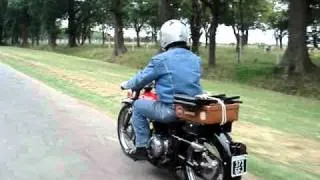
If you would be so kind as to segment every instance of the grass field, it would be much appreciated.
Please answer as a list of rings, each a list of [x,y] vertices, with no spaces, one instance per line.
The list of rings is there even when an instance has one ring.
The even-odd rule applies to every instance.
[[[270,53],[266,53],[260,48],[253,47],[244,49],[240,64],[237,63],[237,56],[233,47],[229,46],[218,46],[217,51],[217,66],[214,70],[207,67],[208,51],[204,48],[200,48],[200,54],[203,59],[204,65],[204,78],[214,80],[234,82],[251,85],[257,87],[273,90],[289,94],[316,98],[320,100],[320,69],[302,77],[296,77],[288,79],[283,77],[282,75],[274,74],[276,64],[280,62],[283,51],[275,49]],[[34,47],[39,49],[52,51],[69,55],[115,63],[133,68],[141,68],[145,66],[153,55],[157,52],[157,48],[135,48],[133,51],[130,47],[128,53],[114,60],[112,56],[112,49],[111,49],[97,45],[87,45],[74,48],[69,48],[65,46],[59,46],[53,49],[47,46]],[[311,52],[313,62],[320,66],[320,51]]]
[[[320,179],[320,153],[318,152],[320,148],[320,125],[319,121],[320,117],[320,101],[315,99],[293,96],[262,89],[230,81],[226,82],[213,80],[203,80],[202,83],[207,91],[214,93],[226,93],[230,95],[241,95],[244,102],[241,108],[241,121],[236,123],[234,129],[234,136],[237,140],[242,141],[248,145],[250,156],[249,166],[250,172],[262,179],[273,180],[299,180],[306,179],[315,180]],[[88,102],[106,112],[112,117],[116,117],[118,111],[120,107],[120,100],[125,93],[119,90],[119,83],[131,77],[136,71],[137,66],[136,63],[141,61],[146,56],[152,56],[151,52],[148,54],[140,52],[138,55],[130,57],[129,55],[120,58],[118,63],[127,63],[126,67],[106,62],[111,60],[110,51],[102,52],[107,54],[97,57],[97,55],[103,53],[94,53],[90,56],[90,51],[83,50],[81,56],[85,56],[90,58],[83,58],[50,52],[8,47],[0,47],[0,61],[9,65],[63,92],[80,99]],[[72,54],[72,50],[66,49],[64,53]],[[79,56],[79,49],[75,49],[75,55]],[[129,59],[136,62],[128,65]],[[106,61],[96,60],[106,57]],[[96,51],[103,51],[97,48]],[[145,64],[141,63],[141,67]]]

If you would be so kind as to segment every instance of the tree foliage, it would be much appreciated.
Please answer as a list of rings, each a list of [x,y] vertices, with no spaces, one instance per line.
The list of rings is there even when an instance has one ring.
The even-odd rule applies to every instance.
[[[269,12],[271,7],[271,3],[267,0],[229,0],[228,3],[228,9],[224,18],[224,24],[231,26],[233,29],[237,44],[237,53],[244,46],[248,44],[249,32],[250,29],[262,28],[261,24],[265,15]]]
[[[289,33],[287,32],[289,20],[288,13],[286,10],[281,10],[279,11],[272,11],[272,12],[267,18],[267,23],[269,27],[269,28],[274,30],[274,36],[276,40],[276,44],[278,47],[278,43],[280,45],[280,49],[284,48],[283,47],[282,39]]]
[[[125,10],[126,10],[128,18],[128,22],[129,26],[134,28],[136,32],[137,43],[137,47],[140,47],[140,33],[142,29],[147,27],[148,24],[150,24],[150,21],[153,20],[152,17],[154,10],[157,6],[156,4],[157,2],[153,0],[131,0],[127,5]]]
[[[124,42],[123,29],[130,27],[136,31],[137,46],[140,47],[140,34],[143,30],[150,34],[153,40],[157,42],[157,35],[162,23],[169,19],[180,19],[188,23],[190,30],[190,36],[192,40],[192,50],[197,53],[200,45],[200,37],[204,36],[207,44],[209,39],[209,67],[216,67],[216,34],[218,26],[222,24],[232,26],[237,44],[237,50],[240,54],[241,50],[248,42],[250,29],[265,29],[265,25],[270,29],[274,30],[275,37],[282,49],[282,38],[288,34],[289,44],[282,62],[282,65],[291,71],[297,72],[308,71],[313,65],[310,60],[307,47],[308,42],[318,49],[320,30],[320,0],[182,0],[67,0],[0,0],[0,44],[17,44],[25,46],[29,44],[31,39],[32,45],[38,44],[41,38],[46,39],[51,46],[55,46],[59,33],[67,33],[70,47],[86,43],[87,40],[91,41],[91,35],[93,30],[100,26],[103,42],[106,37],[106,29],[113,29],[114,55],[118,56],[127,51]],[[289,11],[284,8],[274,8],[278,4],[289,4]],[[62,22],[68,22],[68,28],[64,31],[61,26]]]
[[[3,41],[4,35],[5,18],[5,16],[7,11],[8,1],[9,0],[0,0],[0,45],[4,43]]]

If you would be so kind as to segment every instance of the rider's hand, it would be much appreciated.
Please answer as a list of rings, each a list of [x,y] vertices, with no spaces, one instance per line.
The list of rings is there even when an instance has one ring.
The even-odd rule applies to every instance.
[[[122,90],[126,90],[127,88],[126,87],[127,81],[123,82],[120,84],[121,91]]]

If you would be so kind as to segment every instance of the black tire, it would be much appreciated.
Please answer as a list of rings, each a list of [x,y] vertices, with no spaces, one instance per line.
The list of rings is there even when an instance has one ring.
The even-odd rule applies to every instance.
[[[131,112],[132,106],[128,104],[125,104],[121,109],[118,116],[117,130],[118,138],[122,151],[128,156],[130,157],[129,153],[134,147],[135,149],[135,134],[132,126],[131,125],[130,121],[132,114],[132,110]]]
[[[208,143],[212,148],[213,150],[214,148],[215,153],[213,154],[210,152],[206,152],[208,156],[213,161],[216,163],[217,163],[215,167],[212,168],[212,172],[208,173],[207,174],[204,170],[201,172],[196,172],[193,168],[188,165],[185,165],[183,171],[184,169],[184,179],[189,180],[225,180],[228,178],[224,177],[224,168],[220,153],[217,149],[213,144],[214,143]],[[191,148],[188,151],[187,155],[187,159],[190,161],[195,158]]]

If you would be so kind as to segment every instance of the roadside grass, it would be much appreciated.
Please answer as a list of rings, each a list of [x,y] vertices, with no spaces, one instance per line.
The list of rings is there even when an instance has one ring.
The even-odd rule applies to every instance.
[[[203,84],[207,90],[217,93],[225,92],[229,94],[242,95],[244,103],[241,109],[241,118],[242,122],[236,123],[235,131],[236,139],[243,141],[249,145],[250,156],[249,167],[253,174],[257,175],[266,179],[319,179],[320,175],[319,169],[320,166],[319,157],[316,152],[320,145],[319,123],[316,121],[320,119],[320,102],[312,99],[291,96],[229,82],[211,81],[203,81]],[[122,81],[128,79],[137,70],[126,67],[95,60],[80,58],[47,52],[5,47],[0,49],[0,60],[23,72],[32,76],[63,92],[71,95],[75,97],[89,102],[106,111],[110,115],[115,118],[120,106],[120,101],[125,92],[117,92],[117,85]],[[104,86],[103,90],[99,87],[105,82],[113,85],[109,87],[108,85]],[[303,138],[310,138],[311,144],[307,141]],[[261,144],[262,148],[258,149]],[[294,154],[293,158],[290,154]]]
[[[241,58],[241,63],[237,64],[237,56],[233,46],[217,46],[217,67],[213,70],[208,67],[207,58],[208,60],[208,49],[204,48],[200,48],[200,55],[203,59],[204,65],[204,78],[210,80],[214,80],[234,82],[251,85],[257,87],[268,89],[289,94],[315,98],[320,99],[320,70],[318,69],[313,72],[301,77],[296,77],[288,79],[284,77],[280,74],[274,73],[276,71],[275,66],[280,62],[283,52],[282,50],[275,49],[270,53],[265,52],[260,48],[249,47],[245,48]],[[34,48],[48,51],[52,51],[69,55],[115,63],[138,69],[143,68],[148,63],[150,58],[159,50],[153,47],[147,48],[135,48],[134,50],[129,47],[128,49],[129,53],[115,59],[112,56],[112,49],[98,45],[85,45],[74,48],[70,48],[65,46],[57,46],[56,48],[52,48],[45,46],[34,47]],[[320,65],[320,51],[315,51],[311,53],[314,64]]]

